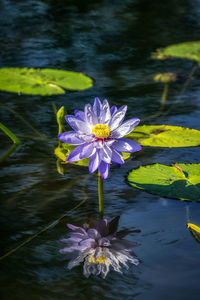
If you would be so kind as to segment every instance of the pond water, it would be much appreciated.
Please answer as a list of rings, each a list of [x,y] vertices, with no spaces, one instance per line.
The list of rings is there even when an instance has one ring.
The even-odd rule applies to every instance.
[[[128,171],[139,166],[157,162],[169,165],[176,162],[183,163],[199,163],[200,152],[199,147],[183,148],[155,148],[145,147],[120,168],[112,168],[108,178],[104,184],[104,201],[105,217],[111,219],[120,214],[120,228],[140,228],[142,233],[129,235],[128,240],[140,242],[140,246],[134,249],[140,262],[137,267],[130,265],[129,270],[125,270],[123,275],[111,271],[104,281],[101,277],[84,278],[81,266],[68,271],[66,267],[67,263],[59,252],[61,246],[59,240],[67,234],[66,223],[81,225],[93,216],[98,216],[97,177],[88,173],[87,168],[69,165],[63,177],[57,171],[54,149],[57,145],[57,126],[52,102],[59,108],[63,104],[71,115],[74,109],[82,109],[86,103],[93,103],[94,97],[107,98],[112,105],[128,105],[127,118],[136,117],[143,119],[157,112],[159,108],[163,85],[152,80],[156,73],[173,72],[180,74],[183,81],[171,84],[166,105],[166,110],[176,101],[185,80],[193,67],[193,62],[179,59],[160,61],[151,58],[151,53],[157,49],[174,43],[198,40],[200,35],[200,4],[198,0],[169,1],[165,2],[142,0],[106,1],[24,0],[0,0],[0,67],[19,67],[52,68],[82,72],[93,78],[95,86],[83,92],[68,92],[64,95],[59,95],[50,97],[19,95],[0,92],[0,120],[19,137],[22,142],[15,152],[2,164],[0,173],[1,183],[0,221],[1,225],[1,255],[3,255],[64,214],[66,217],[20,249],[0,262],[1,299],[17,300],[90,299],[135,299],[139,300],[158,299],[194,300],[199,299],[200,262],[199,257],[200,246],[187,229],[186,224],[188,220],[196,224],[200,224],[200,208],[199,203],[180,201],[149,194],[128,185],[126,178]],[[197,70],[184,94],[166,115],[149,120],[140,124],[165,124],[200,129],[200,107],[199,70]],[[31,125],[48,138],[48,142],[32,138],[37,135],[17,117],[11,110],[15,111],[29,121]],[[11,145],[10,141],[5,135],[0,135],[1,147],[1,156]],[[71,210],[83,200],[86,200],[79,208]]]

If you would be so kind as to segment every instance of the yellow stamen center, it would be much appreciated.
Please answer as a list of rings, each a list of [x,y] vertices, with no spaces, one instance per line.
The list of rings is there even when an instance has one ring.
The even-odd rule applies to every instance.
[[[110,129],[108,125],[102,124],[95,124],[97,125],[93,126],[92,130],[92,134],[93,132],[95,136],[96,137],[100,139],[104,139],[108,137],[109,137],[110,133]]]
[[[105,257],[101,256],[95,259],[92,253],[89,258],[89,263],[101,264],[99,263],[104,264],[108,264],[109,262]]]

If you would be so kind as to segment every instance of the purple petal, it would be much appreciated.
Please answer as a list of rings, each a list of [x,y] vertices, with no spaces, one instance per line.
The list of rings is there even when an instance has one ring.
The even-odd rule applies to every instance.
[[[102,105],[100,99],[96,97],[94,101],[93,110],[96,116],[99,117],[101,113],[102,107]]]
[[[123,136],[128,134],[132,131],[135,126],[137,126],[140,121],[138,118],[135,118],[131,119],[125,122],[119,127],[113,131],[112,132],[112,138],[119,138],[123,137]]]
[[[85,107],[85,118],[86,122],[87,122],[92,125],[92,128],[96,123],[97,125],[98,121],[97,117],[94,113],[91,105],[90,104],[86,104]]]
[[[76,230],[77,231],[81,233],[86,234],[86,232],[82,227],[78,227],[74,225],[67,223],[69,224],[66,224],[68,228],[74,231]]]
[[[73,131],[67,131],[69,132],[65,132],[59,135],[58,136],[59,139],[63,142],[67,144],[74,145],[80,145],[84,143],[84,141],[78,137],[77,133]]]
[[[117,111],[117,107],[115,105],[110,108],[111,116]]]
[[[101,113],[99,120],[100,123],[104,124],[108,124],[110,121],[111,115],[110,111],[110,107],[108,102],[106,99],[103,101]]]
[[[101,161],[101,162],[98,169],[99,169],[100,174],[103,179],[106,179],[108,176],[109,171],[110,167],[110,164],[106,163],[103,161]]]
[[[68,156],[67,159],[67,161],[71,162],[72,161],[77,161],[81,159],[80,156],[82,152],[84,145],[84,144],[77,147],[73,150],[71,152]]]
[[[111,245],[110,240],[104,237],[98,240],[98,244],[101,246],[107,247]]]
[[[130,153],[134,152],[139,151],[142,149],[141,145],[140,145],[136,142],[130,139],[119,139],[119,140],[115,142],[112,146],[112,148],[113,148],[118,151],[121,152],[132,152]]]
[[[72,230],[77,230],[82,228],[80,227],[78,227],[72,224],[66,224],[68,228]]]
[[[68,115],[66,116],[65,117],[65,118],[68,123],[75,131],[82,132],[86,134],[91,134],[91,129],[88,123],[85,122],[74,116]]]
[[[85,121],[85,113],[84,112],[79,110],[75,110],[74,112],[75,116],[76,117],[83,121]]]
[[[98,167],[100,162],[98,150],[97,152],[96,150],[95,154],[92,155],[89,160],[89,169],[90,173],[93,173]]]
[[[99,221],[96,228],[98,232],[99,232],[102,237],[106,236],[106,234],[107,236],[109,232],[109,228],[107,219],[102,219],[104,220]]]
[[[93,155],[96,151],[95,147],[94,149],[94,144],[92,143],[85,143],[83,148],[82,149],[82,153],[81,151],[80,158],[82,159],[87,158]]]
[[[124,160],[122,154],[121,154],[117,151],[113,149],[112,154],[112,159],[111,160],[118,164],[124,164]]]
[[[96,229],[90,228],[89,228],[87,232],[88,236],[93,239],[94,239],[94,240],[99,238],[100,236],[100,235]]]
[[[122,122],[125,116],[127,110],[127,106],[125,105],[121,107],[115,112],[115,113],[112,117],[110,122],[109,125],[109,126],[111,130],[115,130]]]
[[[79,250],[84,251],[85,249],[93,247],[93,246],[95,242],[93,238],[90,238],[86,239],[80,242],[79,245],[80,245]]]
[[[104,147],[101,148],[99,152],[100,157],[100,161],[101,160],[105,162],[110,164],[112,155],[112,150],[105,144],[104,143]]]

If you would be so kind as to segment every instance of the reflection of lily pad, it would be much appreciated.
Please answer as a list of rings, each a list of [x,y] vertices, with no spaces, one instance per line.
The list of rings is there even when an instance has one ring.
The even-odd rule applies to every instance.
[[[153,54],[153,58],[162,59],[160,60],[165,59],[169,57],[184,58],[186,59],[195,60],[199,65],[200,61],[200,41],[196,41],[194,42],[188,42],[177,44],[171,45],[164,48],[159,49]]]
[[[67,157],[70,153],[76,146],[69,145],[64,143],[62,143],[61,146],[57,147],[54,152],[56,156],[64,162],[69,163],[67,162],[66,161]],[[85,159],[83,159],[76,162],[70,162],[73,164],[83,166],[88,166],[88,163],[89,159],[87,158]],[[128,159],[130,157],[130,153],[122,153],[123,155],[124,160]]]
[[[138,141],[137,142],[143,146],[162,147],[183,147],[200,146],[200,131],[193,129],[185,128],[176,126],[162,125],[144,125],[142,126],[137,126],[135,130],[125,137]]]
[[[87,76],[81,73],[69,71],[51,69],[47,69],[9,68],[0,68],[0,90],[4,91],[11,92],[35,95],[46,95],[63,94],[65,93],[65,89],[70,90],[84,90],[88,88],[92,87],[92,80]]]
[[[133,169],[128,176],[128,181],[132,186],[137,188],[142,189],[150,193],[159,195],[164,197],[175,198],[183,200],[189,200],[200,201],[200,164],[177,164],[170,166],[163,165],[159,164],[152,165],[142,166],[137,169]]]

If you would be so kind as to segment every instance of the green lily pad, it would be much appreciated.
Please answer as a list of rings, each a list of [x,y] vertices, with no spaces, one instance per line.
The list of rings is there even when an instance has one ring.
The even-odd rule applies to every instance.
[[[53,69],[47,69],[9,68],[0,68],[0,90],[10,92],[21,94],[42,95],[46,95],[65,94],[65,90],[84,90],[88,88],[92,87],[92,79],[85,75],[84,74],[70,71],[59,70]]]
[[[67,164],[68,162],[66,162],[67,157],[70,153],[76,146],[69,145],[64,143],[63,143],[58,147],[56,148],[54,152],[57,157]],[[74,162],[70,162],[72,164],[83,166],[88,166],[89,159],[87,158]],[[124,160],[128,159],[129,158],[131,154],[123,152],[123,156]]]
[[[128,177],[128,181],[132,186],[137,188],[142,189],[150,193],[159,195],[164,197],[180,199],[181,200],[187,200],[200,201],[200,164],[178,164],[170,166],[160,164],[156,164],[144,166],[139,167],[138,169],[134,169],[129,173]]]
[[[162,59],[160,60],[166,59],[170,57],[181,58],[189,59],[190,60],[195,60],[199,65],[200,63],[200,41],[197,41],[193,42],[188,42],[177,44],[171,45],[164,48],[158,49],[153,55],[152,54],[153,58]]]
[[[180,127],[176,126],[162,125],[145,125],[141,126],[137,126],[129,135],[125,136],[136,141],[143,146],[162,147],[185,147],[200,146],[200,131],[198,130]]]

